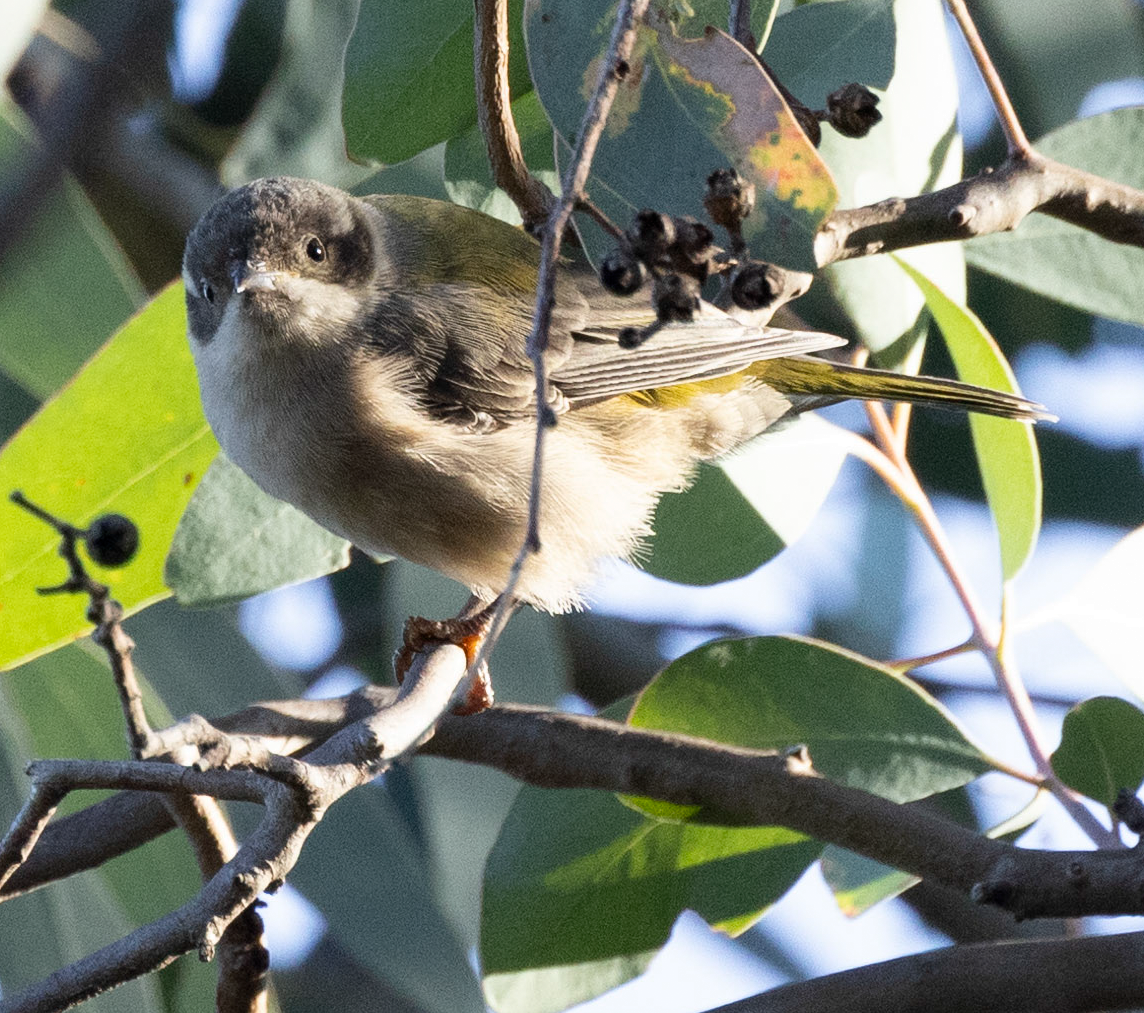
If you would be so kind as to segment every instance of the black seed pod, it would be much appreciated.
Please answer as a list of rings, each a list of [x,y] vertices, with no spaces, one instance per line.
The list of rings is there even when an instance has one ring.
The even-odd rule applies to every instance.
[[[782,279],[778,271],[770,264],[760,261],[749,261],[740,265],[734,272],[731,279],[731,297],[736,306],[746,310],[757,310],[769,308],[783,291]]]
[[[696,279],[687,275],[671,274],[656,279],[653,291],[653,304],[658,318],[662,323],[681,322],[690,322],[700,304],[700,285]]]
[[[705,195],[703,200],[704,206],[713,222],[733,232],[739,229],[743,220],[749,216],[755,205],[756,199],[756,189],[754,184],[743,179],[734,168],[720,168],[708,175]]]
[[[828,96],[827,103],[830,122],[838,132],[848,137],[857,138],[865,137],[873,126],[881,120],[882,116],[876,107],[879,101],[878,97],[861,84],[852,83],[844,86]]]
[[[649,264],[663,258],[676,239],[675,225],[671,217],[651,209],[643,209],[635,215],[627,231],[627,236],[633,252],[642,261]]]
[[[622,247],[615,247],[607,254],[600,266],[599,274],[601,282],[609,291],[621,296],[629,296],[640,290],[647,277],[646,267],[631,252]]]

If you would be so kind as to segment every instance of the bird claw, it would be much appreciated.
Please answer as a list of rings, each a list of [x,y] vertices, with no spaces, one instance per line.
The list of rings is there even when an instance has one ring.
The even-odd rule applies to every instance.
[[[483,661],[474,669],[481,646],[488,632],[494,609],[490,607],[470,616],[441,620],[412,616],[406,621],[403,633],[403,644],[395,656],[394,667],[398,685],[402,684],[417,654],[433,643],[451,643],[461,648],[465,653],[467,666],[470,670],[470,683],[461,702],[452,711],[458,715],[476,714],[492,706],[494,695],[487,664]]]

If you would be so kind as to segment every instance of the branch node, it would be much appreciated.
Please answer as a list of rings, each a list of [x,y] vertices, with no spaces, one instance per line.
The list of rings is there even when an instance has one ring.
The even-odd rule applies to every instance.
[[[948,212],[948,220],[956,227],[963,227],[969,224],[972,219],[976,216],[977,210],[973,205],[967,204],[958,204]]]
[[[1079,860],[1074,860],[1067,865],[1066,870],[1066,880],[1074,887],[1082,887],[1087,885],[1089,881],[1089,876],[1088,871],[1084,863]]]
[[[979,881],[972,886],[970,892],[970,898],[974,903],[1008,908],[1016,894],[1016,886],[1011,881],[1003,879]]]

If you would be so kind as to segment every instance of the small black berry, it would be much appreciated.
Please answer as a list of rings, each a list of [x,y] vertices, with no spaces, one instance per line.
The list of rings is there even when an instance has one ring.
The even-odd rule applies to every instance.
[[[743,179],[734,168],[720,168],[708,175],[706,192],[703,201],[705,208],[712,220],[718,225],[732,231],[739,229],[743,220],[749,216],[756,204],[756,189],[754,184]]]
[[[97,517],[91,524],[84,535],[88,553],[94,562],[103,567],[120,567],[130,561],[138,549],[140,539],[138,527],[128,518],[120,514],[111,513]]]
[[[829,120],[837,131],[847,137],[854,138],[865,137],[873,126],[881,120],[882,116],[876,107],[879,101],[878,97],[861,84],[852,83],[844,86],[828,96],[827,101]]]

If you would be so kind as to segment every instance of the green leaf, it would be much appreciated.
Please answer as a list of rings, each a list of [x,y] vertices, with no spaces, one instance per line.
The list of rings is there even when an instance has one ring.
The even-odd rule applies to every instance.
[[[400,162],[435,144],[463,134],[478,122],[473,77],[473,4],[467,0],[426,0],[413,6],[365,0],[345,56],[345,85],[342,112],[347,146],[353,158],[365,161]],[[519,100],[530,88],[521,29],[522,0],[513,0],[509,6],[509,76],[511,93]]]
[[[1111,808],[1121,788],[1135,794],[1144,780],[1144,712],[1125,700],[1113,697],[1095,697],[1073,706],[1065,716],[1060,744],[1050,759],[1054,772],[1066,785]]]
[[[699,39],[678,38],[665,22],[640,27],[637,43],[594,160],[590,192],[598,198],[602,189],[633,209],[643,206],[705,218],[702,202],[706,177],[718,167],[732,166],[758,187],[758,210],[744,222],[744,235],[755,256],[799,269],[814,269],[812,242],[817,228],[838,201],[831,175],[756,61],[724,33],[712,30]],[[573,144],[609,42],[615,6],[607,0],[570,6],[549,0],[528,0],[525,25],[530,70],[546,112],[566,144]]]
[[[956,128],[957,84],[939,3],[914,0],[848,0],[844,3],[807,3],[777,19],[764,56],[781,81],[811,108],[823,108],[828,94],[846,82],[857,81],[885,91],[879,94],[882,119],[863,140],[848,139],[825,124],[819,153],[834,174],[842,207],[854,207],[934,189],[961,178],[961,141]],[[914,327],[924,303],[913,285],[884,257],[865,257],[829,265],[799,304],[799,312],[819,328],[857,337],[881,356],[883,364],[899,364],[924,329]],[[956,298],[964,299],[964,262],[960,244],[945,243],[919,249],[926,273]]]
[[[145,299],[142,288],[105,226],[78,186],[68,177],[45,196],[25,235],[4,260],[0,276],[0,368],[40,400],[53,393]],[[31,129],[9,102],[0,100],[0,165],[15,178],[32,152]]]
[[[121,512],[134,520],[141,532],[141,548],[132,562],[108,575],[116,597],[130,613],[167,594],[162,578],[163,561],[180,514],[218,448],[201,413],[191,354],[186,340],[182,286],[174,283],[124,326],[61,393],[47,404],[0,452],[0,526],[6,534],[0,545],[0,667],[7,668],[86,633],[85,602],[73,595],[37,596],[35,587],[59,584],[66,572],[56,553],[59,539],[47,525],[7,501],[7,492],[21,488],[31,500],[80,527],[106,511]]]
[[[971,413],[970,424],[985,493],[998,530],[1004,580],[1013,580],[1032,554],[1040,527],[1042,500],[1040,464],[1034,435],[1030,424]],[[1015,378],[999,347],[975,314],[955,301],[918,270],[900,258],[895,258],[923,293],[928,308],[940,328],[959,376],[963,381],[1011,393],[1018,393]]]
[[[1144,324],[1144,308],[1133,285],[1125,282],[1144,273],[1144,248],[1110,242],[1071,224],[1035,213],[1021,223],[1016,230],[975,239],[965,247],[968,263],[1052,299],[1104,317]],[[1040,153],[1052,159],[1136,188],[1144,188],[1144,165],[1137,155],[1144,142],[1144,106],[1116,110],[1067,124],[1040,139],[1035,146]]]
[[[859,82],[870,88],[886,89],[895,75],[895,6],[887,0],[850,0],[845,4],[818,3],[799,6],[776,20],[763,55],[787,88],[811,109],[825,108],[827,95],[847,83]]]
[[[728,828],[660,822],[641,815],[606,793],[583,790],[551,791],[525,786],[511,810],[487,865],[482,907],[481,955],[489,1001],[502,1013],[547,1013],[593,996],[641,972],[653,951],[665,943],[675,920],[685,907],[696,911],[712,925],[734,934],[743,931],[791,886],[822,849],[818,843],[782,828]]]
[[[662,578],[688,584],[705,585],[741,577],[757,568],[799,538],[809,526],[833,484],[846,453],[836,426],[809,414],[772,433],[767,433],[716,466],[702,466],[695,484],[685,494],[663,496],[656,509],[650,555],[643,565],[649,572]]]
[[[270,589],[307,580],[348,566],[350,544],[324,529],[294,507],[268,495],[224,456],[218,455],[196,490],[175,532],[163,577],[182,605],[205,606],[238,600]]]
[[[343,64],[347,45],[357,19],[360,0],[285,0],[285,15],[279,63],[233,149],[227,155],[219,171],[227,186],[237,186],[259,176],[286,174],[319,178],[336,185],[350,186],[366,173],[348,161],[341,119]]]
[[[903,803],[965,784],[991,768],[989,760],[936,700],[890,669],[835,646],[804,638],[775,636],[721,641],[700,648],[671,663],[641,694],[629,720],[633,725],[679,732],[755,749],[784,749],[805,744],[815,768],[826,777]]]
[[[650,542],[650,555],[639,560],[641,567],[657,577],[680,583],[703,586],[743,576],[776,555],[785,547],[785,543],[753,508],[722,469],[716,466],[702,465],[693,486],[684,493],[664,495],[657,506],[653,523],[654,534]]]
[[[1144,569],[1144,528],[1139,528],[1128,535],[1103,556],[1068,594],[1036,617],[1040,621],[1057,619],[1067,624],[1104,663],[1138,696],[1144,697],[1144,582],[1139,578]]]

